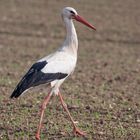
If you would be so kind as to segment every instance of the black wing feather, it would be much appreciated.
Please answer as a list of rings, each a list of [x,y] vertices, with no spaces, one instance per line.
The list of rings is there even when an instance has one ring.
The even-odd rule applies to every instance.
[[[43,62],[38,62],[33,65],[32,66],[22,79],[17,86],[10,97],[12,98],[14,97],[16,98],[20,96],[23,92],[31,87],[37,86],[41,84],[49,83],[53,81],[58,79],[62,79],[66,77],[69,74],[59,73],[45,73],[41,72],[41,68],[42,70],[47,64],[47,62],[45,61],[41,61]]]

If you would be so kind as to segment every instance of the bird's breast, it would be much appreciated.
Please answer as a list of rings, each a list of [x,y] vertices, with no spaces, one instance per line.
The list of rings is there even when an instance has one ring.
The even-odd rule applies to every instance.
[[[68,75],[74,71],[76,65],[76,61],[77,61],[76,57],[73,56],[65,52],[59,52],[55,54],[47,60],[45,61],[49,62],[47,64],[41,71],[45,73],[51,73],[49,72],[54,73],[60,73],[58,72],[63,73],[69,74]]]

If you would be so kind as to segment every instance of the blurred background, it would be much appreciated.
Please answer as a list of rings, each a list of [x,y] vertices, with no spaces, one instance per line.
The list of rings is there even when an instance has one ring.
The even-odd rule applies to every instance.
[[[96,32],[86,27],[79,23],[75,22],[76,29],[78,34],[79,43],[78,64],[74,73],[69,80],[63,84],[62,89],[61,89],[67,104],[73,117],[80,122],[77,125],[87,133],[87,137],[83,139],[108,140],[138,140],[140,137],[139,129],[140,130],[140,0],[119,0],[115,1],[109,0],[54,0],[0,0],[0,140],[33,140],[39,119],[39,107],[41,102],[47,93],[45,85],[31,90],[23,96],[17,100],[10,100],[9,97],[18,82],[21,78],[34,62],[40,58],[45,56],[60,47],[65,37],[65,32],[64,25],[61,18],[61,10],[66,6],[70,6],[76,9],[80,15],[95,26],[97,30]],[[69,140],[80,140],[83,138],[75,137],[73,136],[71,126],[67,116],[61,107],[57,98],[55,97],[51,101],[49,106],[46,111],[46,116],[44,120],[44,125],[41,137],[43,139],[58,140],[56,139]]]

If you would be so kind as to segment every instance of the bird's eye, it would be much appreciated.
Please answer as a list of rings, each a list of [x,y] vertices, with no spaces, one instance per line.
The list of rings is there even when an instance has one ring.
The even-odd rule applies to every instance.
[[[75,15],[75,12],[73,11],[71,11],[69,12]]]

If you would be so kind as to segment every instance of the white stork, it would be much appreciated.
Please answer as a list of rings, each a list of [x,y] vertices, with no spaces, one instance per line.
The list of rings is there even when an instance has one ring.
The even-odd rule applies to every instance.
[[[85,135],[86,134],[76,127],[76,125],[68,110],[67,106],[64,101],[59,89],[61,85],[67,77],[72,74],[74,70],[76,65],[77,59],[78,41],[76,31],[73,23],[73,19],[80,22],[93,29],[96,30],[95,27],[90,24],[86,21],[80,16],[78,14],[74,8],[70,7],[65,7],[62,11],[62,17],[66,27],[66,38],[62,46],[56,52],[49,55],[39,60],[35,63],[32,66],[18,84],[17,86],[10,97],[12,98],[16,98],[32,87],[38,86],[38,85],[42,84],[46,84],[50,86],[50,90],[48,94],[45,98],[41,107],[41,115],[39,124],[38,129],[36,135],[36,140],[40,140],[40,133],[42,125],[43,115],[44,117],[44,111],[49,101],[52,94],[57,94],[60,98],[61,103],[65,111],[67,112],[70,119],[72,123],[73,127],[74,134],[85,136]]]

